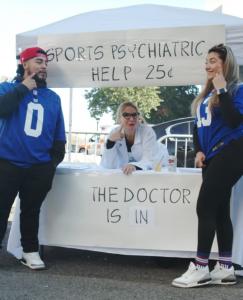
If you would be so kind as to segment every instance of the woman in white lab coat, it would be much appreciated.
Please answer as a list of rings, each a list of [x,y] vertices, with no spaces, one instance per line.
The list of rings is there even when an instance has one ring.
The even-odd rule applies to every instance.
[[[142,119],[136,105],[131,102],[123,102],[120,106],[117,113],[117,122],[119,126],[112,130],[107,140],[101,162],[102,167],[110,169],[116,169],[121,168],[126,176],[136,170],[149,170],[154,169],[157,164],[167,165],[168,159],[168,152],[166,147],[156,141],[156,136],[152,128],[147,125]]]

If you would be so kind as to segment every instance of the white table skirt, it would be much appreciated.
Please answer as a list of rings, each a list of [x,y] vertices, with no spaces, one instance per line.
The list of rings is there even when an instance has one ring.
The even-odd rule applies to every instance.
[[[41,211],[40,220],[39,238],[40,244],[114,253],[134,255],[142,255],[172,257],[194,257],[196,246],[197,218],[195,210],[198,191],[201,183],[201,173],[193,169],[178,169],[176,173],[137,172],[129,177],[116,170],[108,171],[83,169],[73,165],[59,168],[52,190],[45,201]],[[241,232],[243,227],[243,180],[242,178],[232,190],[232,217],[234,229],[233,262],[243,266],[243,240]],[[15,212],[10,232],[7,250],[19,259],[22,255],[22,248],[20,244],[19,217],[19,200],[17,199]],[[137,224],[131,216],[138,212],[142,215],[141,223]],[[214,241],[211,258],[217,258],[217,245]],[[104,199],[103,191],[110,191],[108,198]],[[132,193],[137,195],[137,202],[133,203],[135,196],[130,200]],[[107,213],[114,211],[113,218]],[[127,193],[124,200],[124,188]],[[122,218],[116,223],[119,219],[116,213]],[[185,193],[184,199],[180,194]],[[149,221],[145,220],[145,214]]]

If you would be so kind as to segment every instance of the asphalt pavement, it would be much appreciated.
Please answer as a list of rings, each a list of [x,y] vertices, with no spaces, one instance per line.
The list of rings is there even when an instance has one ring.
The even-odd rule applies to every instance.
[[[211,286],[189,289],[183,289],[172,287],[171,284],[172,279],[179,276],[187,268],[189,261],[188,259],[163,258],[138,256],[129,256],[71,249],[56,247],[44,247],[44,260],[47,265],[47,270],[43,271],[33,271],[24,266],[10,254],[6,252],[6,240],[4,246],[0,253],[0,300],[10,300],[14,299],[23,300],[50,300],[61,299],[74,300],[78,299],[97,300],[128,300],[132,299],[145,300],[155,300],[159,299],[166,300],[183,299],[187,300],[191,299],[224,300],[232,299],[243,300],[243,277],[238,277],[238,284],[229,287],[221,286]]]

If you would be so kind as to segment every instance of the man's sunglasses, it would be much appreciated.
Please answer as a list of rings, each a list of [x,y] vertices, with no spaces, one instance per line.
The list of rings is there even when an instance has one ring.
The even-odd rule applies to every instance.
[[[122,116],[126,119],[130,119],[131,117],[135,119],[136,118],[140,115],[139,114],[138,112],[133,113],[129,113],[125,112],[121,114],[123,115]]]

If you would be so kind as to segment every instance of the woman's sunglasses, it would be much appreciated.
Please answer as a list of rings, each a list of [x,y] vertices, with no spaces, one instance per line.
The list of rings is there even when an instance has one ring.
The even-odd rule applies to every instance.
[[[122,116],[126,119],[134,118],[135,120],[139,115],[139,113],[137,112],[133,113],[129,113],[125,112],[121,114],[123,115]]]

